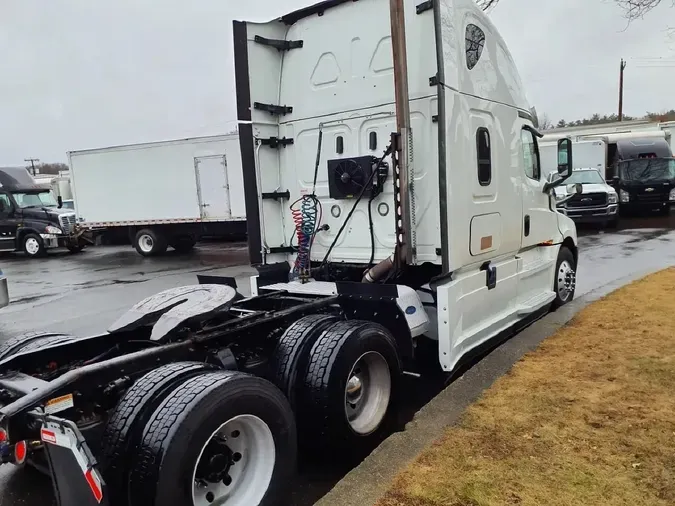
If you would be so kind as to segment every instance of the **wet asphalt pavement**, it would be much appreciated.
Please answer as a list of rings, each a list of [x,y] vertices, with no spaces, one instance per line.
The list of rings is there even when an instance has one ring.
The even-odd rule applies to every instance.
[[[31,330],[51,330],[86,335],[102,332],[128,308],[143,298],[165,289],[197,282],[196,274],[223,275],[236,277],[243,293],[247,294],[248,276],[254,272],[248,265],[246,245],[242,243],[207,243],[199,246],[191,255],[181,256],[170,253],[160,258],[148,259],[140,257],[130,246],[93,247],[78,255],[51,253],[47,259],[29,260],[18,254],[0,256],[0,266],[9,279],[11,305],[0,311],[0,340]],[[602,231],[586,227],[580,228],[580,257],[577,280],[577,295],[582,295],[613,280],[635,273],[675,265],[675,214],[668,218],[650,217],[623,220],[618,230]],[[329,459],[330,463],[311,461],[303,466],[292,504],[296,506],[310,506],[332,487],[334,483],[365,456],[363,452]],[[49,506],[54,504],[50,481],[31,469],[19,471],[8,466],[0,469],[0,506]],[[447,377],[439,375],[420,379],[407,378],[404,387],[406,401],[391,430],[400,430],[424,404],[440,391],[447,382]]]

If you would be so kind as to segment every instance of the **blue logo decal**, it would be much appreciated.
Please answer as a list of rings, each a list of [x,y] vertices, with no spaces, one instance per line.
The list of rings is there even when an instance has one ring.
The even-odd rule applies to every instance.
[[[416,311],[416,307],[414,306],[408,306],[405,310],[406,314],[411,315],[415,313]]]

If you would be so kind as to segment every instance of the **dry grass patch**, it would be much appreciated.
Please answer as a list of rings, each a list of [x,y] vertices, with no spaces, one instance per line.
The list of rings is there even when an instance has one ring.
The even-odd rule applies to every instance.
[[[378,506],[485,506],[510,505],[537,506],[646,505],[675,505],[675,269],[669,269],[629,285],[586,308],[568,325],[519,362],[468,410],[459,424],[448,429],[442,439],[424,452],[397,478]]]

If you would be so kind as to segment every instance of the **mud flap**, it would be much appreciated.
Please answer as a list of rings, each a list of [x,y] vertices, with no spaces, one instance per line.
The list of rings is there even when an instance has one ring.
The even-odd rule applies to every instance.
[[[42,424],[41,435],[51,474],[58,506],[110,506],[106,485],[97,467],[96,460],[91,452],[77,427],[70,421],[50,417]]]

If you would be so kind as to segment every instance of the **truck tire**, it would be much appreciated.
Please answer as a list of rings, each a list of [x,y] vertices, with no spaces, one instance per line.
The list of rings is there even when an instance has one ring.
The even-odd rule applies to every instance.
[[[78,338],[68,334],[43,332],[31,332],[11,338],[0,344],[0,360],[6,359],[20,352],[25,352],[34,351],[46,346],[50,346],[74,341]]]
[[[555,274],[554,289],[556,297],[552,304],[553,310],[569,302],[573,299],[576,285],[576,264],[573,253],[566,247],[562,246],[560,249],[557,260]]]
[[[297,413],[296,398],[304,380],[310,355],[311,348],[322,333],[337,322],[338,318],[332,315],[319,314],[306,316],[290,325],[277,342],[270,361],[274,377],[274,382],[286,396],[293,410]]]
[[[41,257],[46,255],[46,249],[44,245],[43,239],[37,234],[33,233],[27,233],[22,239],[22,248],[25,253],[28,257],[35,258]]]
[[[261,378],[235,371],[221,371],[201,375],[187,380],[167,396],[147,423],[130,472],[130,505],[135,506],[159,506],[217,504],[228,506],[251,505],[269,506],[285,504],[296,462],[296,432],[292,411],[283,394],[272,384]]]
[[[300,434],[311,433],[315,447],[349,445],[373,436],[385,421],[401,371],[400,362],[395,341],[387,329],[376,323],[361,321],[345,321],[337,323],[321,335],[312,348],[304,385],[303,408],[307,416],[299,418]]]
[[[175,238],[170,245],[175,251],[181,254],[185,254],[191,252],[198,241],[194,237],[185,235]]]
[[[159,255],[165,252],[168,246],[165,238],[155,230],[151,229],[142,229],[136,233],[134,240],[134,247],[139,254],[146,257]]]
[[[111,504],[126,505],[128,500],[128,472],[131,462],[131,455],[139,442],[145,425],[164,398],[181,383],[195,376],[214,369],[214,367],[198,362],[177,362],[160,367],[146,374],[133,384],[126,392],[115,408],[104,429],[100,445],[100,457],[102,468],[111,496]]]

